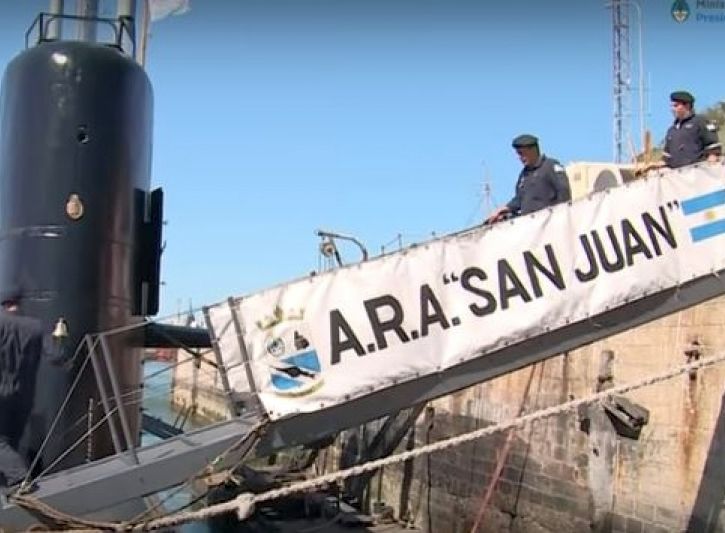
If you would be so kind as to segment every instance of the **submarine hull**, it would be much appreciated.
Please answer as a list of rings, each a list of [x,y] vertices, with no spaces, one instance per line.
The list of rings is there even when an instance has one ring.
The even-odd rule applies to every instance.
[[[13,427],[0,427],[0,434],[30,463],[38,452],[75,379],[78,383],[41,453],[37,470],[48,467],[76,442],[80,445],[55,466],[56,471],[113,452],[108,425],[102,422],[103,413],[94,372],[83,342],[85,335],[135,324],[142,315],[156,313],[158,290],[148,290],[148,264],[158,269],[158,249],[148,250],[147,231],[150,193],[153,97],[151,85],[143,69],[116,47],[86,42],[44,42],[19,54],[6,68],[0,93],[0,291],[3,301],[17,302],[17,314],[38,320],[49,343],[62,344],[53,354],[44,353],[32,374],[20,376],[31,403],[20,407]],[[133,441],[139,436],[141,366],[139,342],[130,334],[108,336],[114,374],[120,385]],[[51,337],[51,332],[61,318],[67,323],[68,337],[61,339]],[[89,438],[83,434],[99,422],[102,426]]]

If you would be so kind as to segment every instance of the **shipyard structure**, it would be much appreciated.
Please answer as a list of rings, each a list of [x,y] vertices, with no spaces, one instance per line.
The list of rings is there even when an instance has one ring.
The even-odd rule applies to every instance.
[[[723,364],[672,375],[667,370],[725,353],[725,298],[716,298],[610,336],[612,317],[590,318],[587,323],[596,338],[601,330],[605,337],[578,348],[561,351],[546,359],[440,398],[409,404],[395,414],[342,430],[317,458],[313,470],[320,475],[391,454],[400,453],[491,427],[492,433],[445,449],[397,463],[345,480],[343,491],[367,513],[393,515],[398,522],[427,531],[466,532],[470,531],[565,532],[598,531],[626,532],[723,531],[725,526],[725,408]],[[639,261],[654,261],[679,244],[668,237],[670,219],[647,218],[644,208],[626,223],[580,238],[576,245],[592,252],[588,261],[580,262],[574,277],[581,282],[611,273],[622,272]],[[209,350],[200,358],[176,366],[172,401],[181,409],[191,409],[217,419],[228,417],[229,408],[223,380],[215,369],[215,351]],[[567,167],[576,206],[616,187],[623,200],[638,180],[630,166],[580,162]],[[472,310],[480,315],[492,314],[516,300],[526,303],[547,296],[543,281],[537,288],[522,268],[518,275],[508,275],[507,295],[475,285],[484,299]],[[336,360],[373,358],[377,355],[350,319],[340,335]],[[314,394],[316,377],[296,377],[297,384],[275,379],[276,365],[268,385],[287,398]],[[455,322],[437,306],[444,298],[426,297],[426,326],[452,330]],[[281,294],[272,289],[228,305],[233,309],[259,297],[272,309]],[[258,328],[274,327],[300,312],[294,310],[285,317],[279,312],[261,316]],[[387,315],[389,341],[414,338],[396,329],[395,312]],[[541,336],[528,346],[532,354],[551,348]],[[633,306],[628,312],[647,321],[649,306]],[[529,416],[534,418],[526,426],[506,427],[507,421]],[[639,384],[630,390],[604,397],[603,393],[631,383]],[[549,285],[558,289],[556,270],[549,262]],[[675,287],[671,297],[687,299],[683,285]],[[485,276],[468,274],[468,279],[481,282]],[[298,364],[315,375],[314,365]],[[179,351],[179,362],[190,358]]]
[[[356,489],[370,512],[383,506],[392,508],[396,519],[426,531],[469,532],[480,515],[477,532],[570,532],[595,531],[661,533],[676,531],[725,532],[725,401],[722,385],[725,381],[725,369],[722,365],[703,372],[684,373],[677,378],[646,386],[626,396],[631,402],[647,410],[647,423],[627,420],[615,404],[568,410],[523,429],[505,431],[446,450],[382,469]],[[498,423],[661,372],[678,365],[725,350],[725,298],[719,298],[659,320],[426,404],[394,450],[400,452]],[[176,367],[173,401],[182,413],[194,405],[200,414],[221,419],[228,411],[218,374],[189,362]],[[318,471],[329,472],[361,460],[383,420],[342,432],[328,452],[320,456]]]
[[[136,47],[136,2],[118,1],[115,18],[98,17],[98,2],[78,1],[76,16],[55,0],[26,33],[27,47],[6,68],[0,93],[0,524],[1,530],[170,530],[193,521],[222,520],[235,531],[243,527],[266,531],[294,508],[306,524],[292,530],[331,528],[350,515],[369,531],[382,531],[359,516],[429,531],[610,532],[723,531],[725,338],[721,326],[725,317],[725,164],[704,162],[636,177],[631,167],[603,164],[577,164],[568,169],[573,200],[492,225],[480,225],[371,258],[320,272],[248,295],[235,295],[202,309],[203,328],[157,322],[163,193],[151,189],[152,89]],[[155,419],[142,409],[148,398],[141,367],[143,352],[177,349],[173,397],[182,408],[174,424]],[[335,259],[335,234],[326,232],[320,251]],[[188,493],[189,501],[175,507],[168,505],[169,490]],[[219,421],[193,429],[184,425],[198,414]],[[150,444],[141,439],[142,428],[159,438]]]
[[[568,409],[521,430],[503,431],[445,451],[384,468],[355,487],[368,510],[389,506],[400,521],[430,531],[469,532],[480,515],[477,531],[563,532],[600,531],[624,532],[725,531],[725,399],[722,388],[725,370],[721,365],[708,371],[685,373],[675,379],[652,384],[626,395],[630,402]],[[643,378],[671,368],[725,350],[725,337],[721,325],[725,319],[725,298],[719,298],[659,320],[426,404],[418,408],[415,423],[406,429],[395,450],[399,452],[499,423]],[[171,400],[183,417],[190,409],[204,417],[220,420],[227,416],[227,404],[219,376],[212,369],[210,352],[207,363],[186,362],[176,367]],[[319,457],[317,468],[326,473],[364,458],[384,420],[343,431],[328,452]]]

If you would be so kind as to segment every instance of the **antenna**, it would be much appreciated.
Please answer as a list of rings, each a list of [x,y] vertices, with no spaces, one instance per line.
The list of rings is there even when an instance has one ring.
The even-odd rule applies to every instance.
[[[607,5],[612,8],[613,66],[613,155],[615,163],[622,163],[627,151],[626,142],[630,138],[629,121],[631,117],[631,84],[630,61],[630,37],[629,4],[627,0],[614,0]]]
[[[643,24],[644,26],[642,7],[636,0],[628,0],[630,4],[636,8],[638,19],[638,67],[637,72],[639,108],[638,112],[639,120],[639,133],[640,151],[645,152],[647,143],[646,136],[645,113],[646,113],[645,102],[644,68],[643,45]]]
[[[483,165],[484,174],[483,177],[483,196],[482,201],[484,209],[483,216],[487,216],[487,213],[490,213],[494,209],[493,200],[492,187],[491,182],[490,173],[486,164],[484,160]]]
[[[472,224],[474,220],[479,220],[484,219],[492,212],[495,207],[495,199],[493,195],[493,189],[489,169],[485,161],[481,160],[483,174],[482,181],[482,186],[481,190],[476,192],[477,201],[475,206],[466,220],[465,224],[468,226]]]

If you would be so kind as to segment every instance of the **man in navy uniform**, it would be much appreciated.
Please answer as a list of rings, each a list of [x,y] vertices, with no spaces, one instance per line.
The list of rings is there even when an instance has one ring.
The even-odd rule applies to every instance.
[[[663,165],[672,168],[677,168],[705,160],[716,161],[721,153],[721,146],[718,138],[717,127],[702,116],[694,112],[694,96],[686,91],[675,91],[670,96],[674,122],[667,132],[665,144],[663,151]]]
[[[6,290],[0,289],[0,494],[5,492],[4,488],[21,481],[27,473],[28,466],[34,458],[34,450],[30,449],[35,443],[30,444],[27,450],[20,443],[26,431],[36,417],[32,414],[35,395],[36,385],[42,386],[42,376],[37,376],[42,358],[47,358],[54,366],[66,363],[64,345],[45,332],[42,323],[39,319],[21,315],[22,291],[17,287],[12,287]]]
[[[24,457],[19,450],[20,440],[25,429],[32,409],[38,367],[42,350],[42,330],[38,321],[18,314],[18,301],[15,295],[6,297],[4,293],[0,298],[2,302],[0,306],[0,493],[5,492],[4,488],[21,481],[25,475],[32,457]]]
[[[524,134],[513,139],[512,145],[524,166],[519,175],[516,187],[515,196],[505,205],[496,210],[487,218],[486,223],[492,223],[501,220],[507,216],[516,216],[523,215],[563,202],[569,201],[571,197],[569,182],[564,169],[556,159],[550,158],[540,152],[538,140],[534,135]]]

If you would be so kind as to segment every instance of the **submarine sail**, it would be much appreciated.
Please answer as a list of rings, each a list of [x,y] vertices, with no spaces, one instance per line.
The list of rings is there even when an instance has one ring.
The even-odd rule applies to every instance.
[[[149,192],[151,176],[153,96],[150,81],[133,56],[133,13],[121,14],[115,19],[97,18],[91,10],[83,16],[45,13],[38,16],[33,27],[38,38],[7,65],[0,89],[0,281],[1,317],[12,326],[18,319],[29,320],[42,337],[40,355],[19,365],[4,365],[3,373],[15,371],[16,390],[4,396],[0,390],[0,410],[15,414],[0,418],[0,440],[29,466],[43,447],[36,471],[49,466],[103,416],[97,383],[90,364],[83,366],[87,354],[84,335],[132,325],[157,312],[161,216],[161,191]],[[138,438],[140,418],[141,341],[127,334],[109,337],[114,372],[127,403],[124,407],[133,437]],[[54,467],[59,470],[113,452],[109,429],[103,426]],[[42,444],[75,380],[79,382],[46,444]],[[83,28],[76,35],[67,30],[73,25]],[[1,349],[13,351],[7,343]]]

